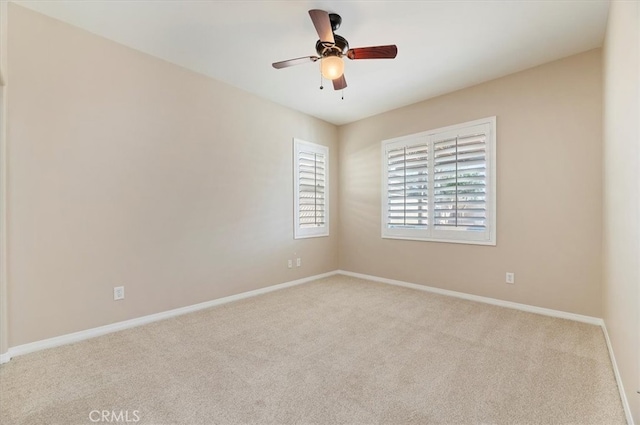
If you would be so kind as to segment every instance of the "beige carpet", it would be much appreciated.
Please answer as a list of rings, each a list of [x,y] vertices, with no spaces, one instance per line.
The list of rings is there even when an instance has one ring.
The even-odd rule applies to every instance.
[[[340,276],[334,277],[74,344],[19,357],[0,367],[1,424],[90,424],[101,415],[91,411],[116,412],[108,418],[144,424],[401,424],[624,424],[625,420],[604,339],[600,327]]]

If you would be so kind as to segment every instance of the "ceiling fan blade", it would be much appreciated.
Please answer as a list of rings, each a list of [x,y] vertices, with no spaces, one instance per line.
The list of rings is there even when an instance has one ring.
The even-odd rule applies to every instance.
[[[272,65],[274,68],[279,69],[297,65],[309,62],[315,62],[320,58],[316,56],[305,56],[307,57],[302,57],[283,61],[274,63]]]
[[[358,48],[349,49],[347,53],[347,57],[352,60],[357,59],[392,59],[396,57],[397,53],[397,45],[386,45],[384,46],[378,46]]]
[[[343,73],[343,75],[342,76],[336,79],[332,80],[334,88],[334,90],[340,90],[346,88],[347,86],[346,80]]]
[[[309,14],[317,32],[319,37],[320,41],[333,44],[335,43],[333,32],[329,16],[329,14],[325,11],[317,9],[312,9],[314,10],[309,10]]]

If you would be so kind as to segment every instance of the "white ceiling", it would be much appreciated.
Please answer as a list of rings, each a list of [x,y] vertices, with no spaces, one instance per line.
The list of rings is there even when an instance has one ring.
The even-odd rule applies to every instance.
[[[339,125],[403,106],[600,46],[604,37],[609,2],[600,0],[544,1],[523,0],[483,1],[218,1],[85,0],[29,1],[15,0],[16,3],[115,41],[220,80],[277,103]],[[307,11],[315,8],[341,14],[343,21],[338,33],[347,39],[352,48],[396,43],[399,55],[393,60],[346,60],[345,73],[348,86],[341,101],[341,92],[332,90],[330,81],[325,82],[325,90],[319,90],[320,80],[319,65],[312,63],[279,70],[272,68],[271,62],[315,54],[316,33]]]

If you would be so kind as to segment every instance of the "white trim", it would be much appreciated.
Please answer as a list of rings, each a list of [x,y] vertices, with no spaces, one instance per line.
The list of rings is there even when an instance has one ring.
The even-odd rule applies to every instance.
[[[0,355],[0,363],[5,363],[14,357],[46,349],[81,341],[119,331],[139,326],[212,307],[247,298],[256,296],[302,284],[315,280],[335,275],[336,271],[325,273],[250,291],[188,306],[141,317],[81,331],[17,346],[9,348],[7,353]]]
[[[632,416],[630,407],[624,388],[623,382],[621,378],[615,357],[612,345],[609,336],[605,322],[603,321],[601,326],[604,334],[609,354],[618,388],[621,400],[625,414],[628,425],[634,425],[633,417]]]
[[[386,239],[394,239],[495,246],[497,242],[496,233],[496,205],[497,189],[496,182],[497,120],[496,116],[492,116],[467,122],[385,140],[381,141],[381,238]],[[435,226],[432,218],[435,209],[434,198],[435,189],[434,182],[434,161],[435,143],[441,140],[456,139],[460,136],[481,133],[486,136],[485,154],[486,174],[487,178],[485,187],[486,227],[484,231],[473,231],[460,228],[444,230]],[[418,228],[408,227],[390,227],[388,214],[390,205],[389,192],[389,173],[388,154],[390,150],[423,146],[427,145],[428,171],[428,186],[427,190],[428,206],[427,210],[430,217],[426,226]]]
[[[339,270],[338,274],[399,286],[437,294],[459,298],[523,311],[533,313],[576,321],[601,326],[603,325],[603,320],[599,318],[572,313],[535,306],[470,294],[454,291],[423,285],[369,275]]]
[[[293,138],[293,169],[294,191],[294,239],[300,239],[329,236],[330,216],[330,206],[329,202],[330,196],[330,172],[329,147],[327,146],[305,141],[297,138]],[[300,228],[300,181],[299,168],[300,152],[319,154],[324,156],[325,160],[324,164],[325,168],[324,195],[324,223],[313,228]]]

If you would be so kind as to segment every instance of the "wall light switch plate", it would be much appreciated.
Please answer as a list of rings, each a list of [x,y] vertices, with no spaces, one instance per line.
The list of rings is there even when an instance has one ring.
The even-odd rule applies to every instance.
[[[515,274],[511,272],[507,272],[506,275],[506,283],[513,284],[515,283]]]

